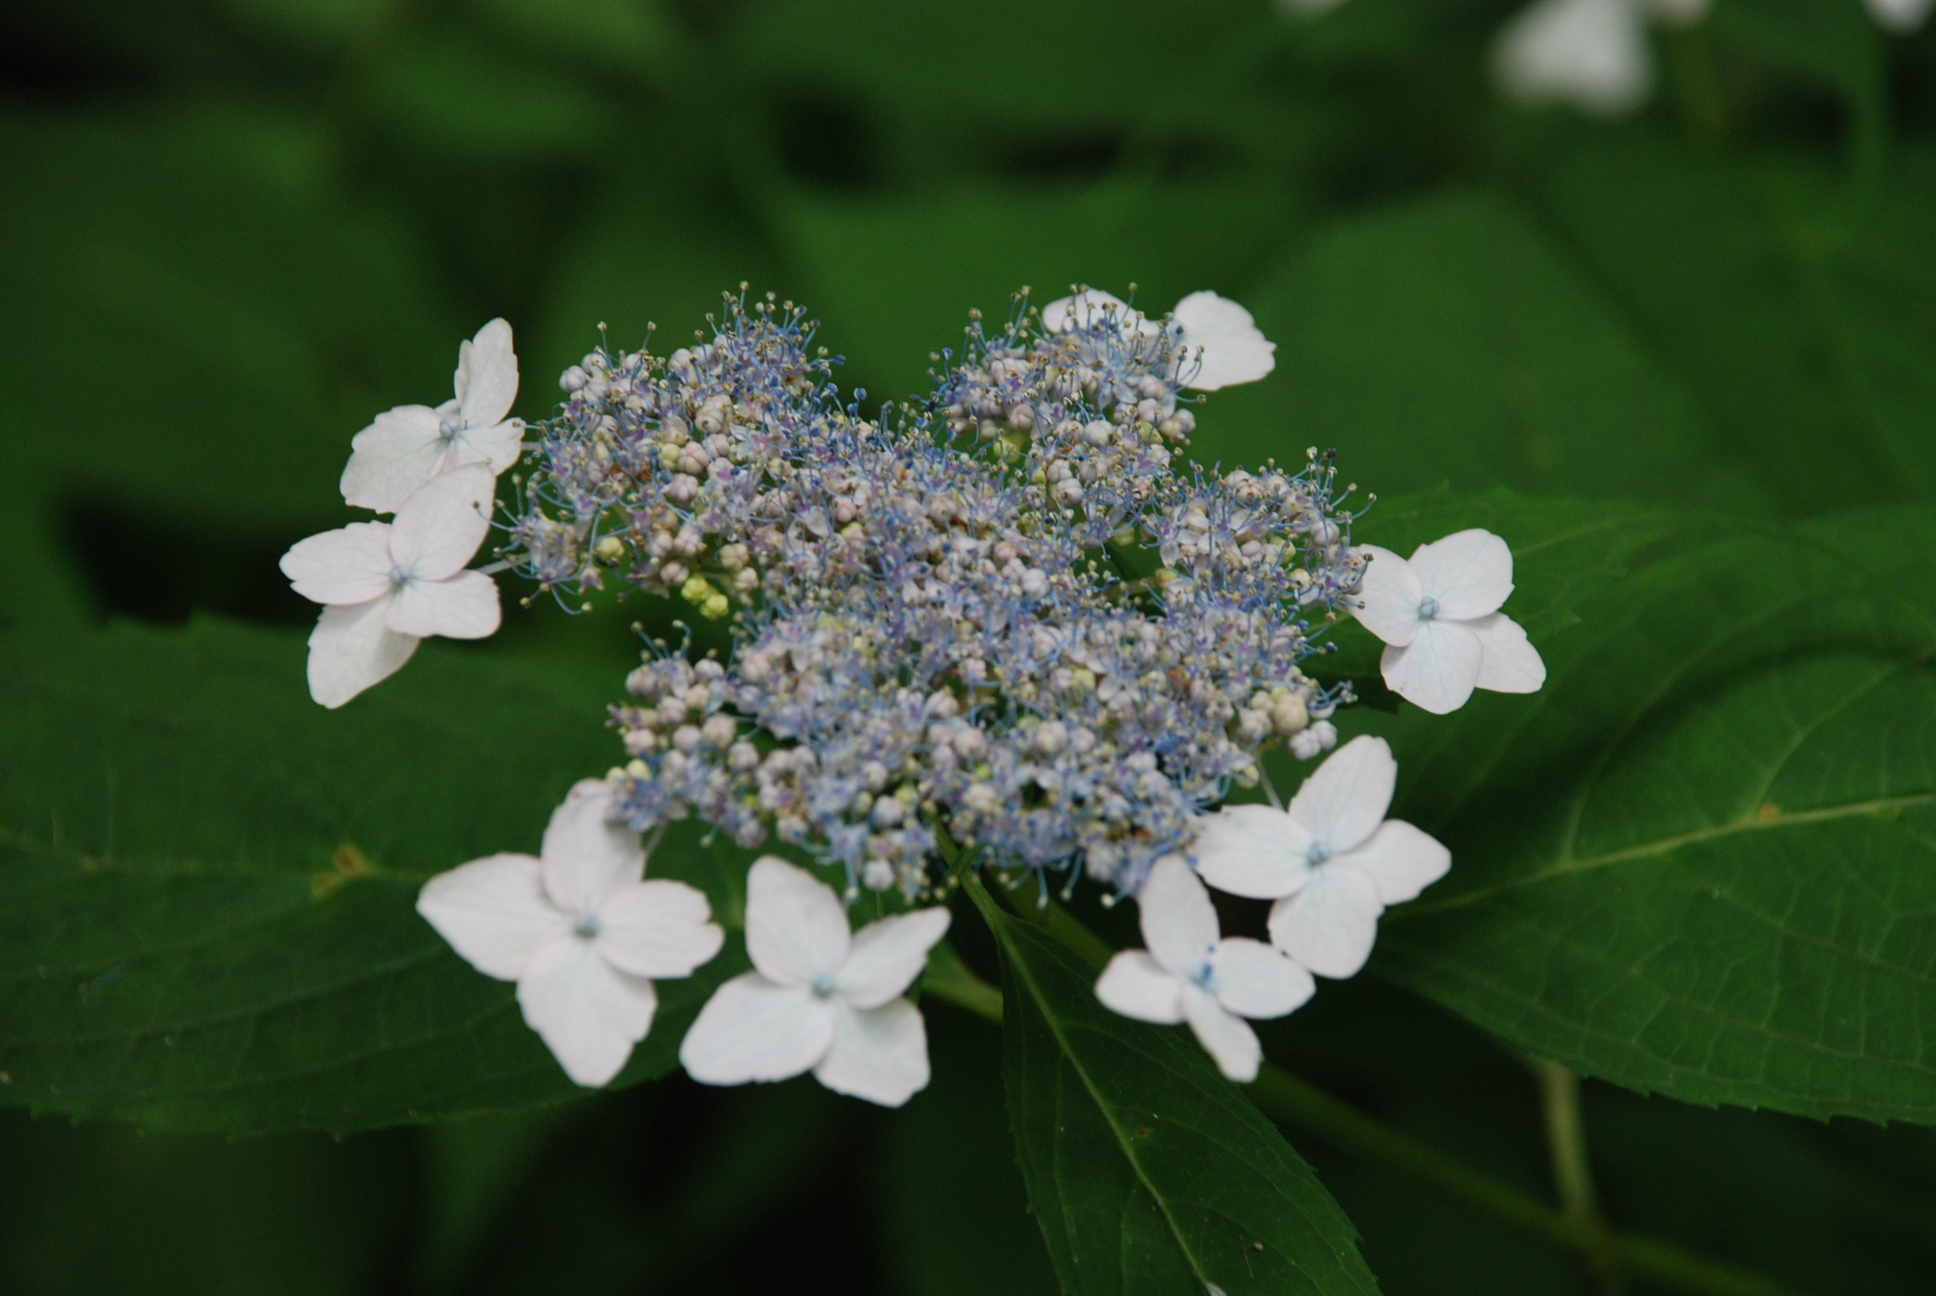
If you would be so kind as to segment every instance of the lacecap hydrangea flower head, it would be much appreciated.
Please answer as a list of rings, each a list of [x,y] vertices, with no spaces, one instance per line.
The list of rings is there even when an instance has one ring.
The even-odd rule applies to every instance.
[[[1350,976],[1369,952],[1377,914],[1443,874],[1450,856],[1420,830],[1383,819],[1397,771],[1385,745],[1360,738],[1320,767],[1286,809],[1222,805],[1238,789],[1270,789],[1260,758],[1274,746],[1313,761],[1338,743],[1333,717],[1353,693],[1305,672],[1340,616],[1356,616],[1387,641],[1386,682],[1431,711],[1453,710],[1476,688],[1536,689],[1544,664],[1500,607],[1511,587],[1511,556],[1497,536],[1464,532],[1406,558],[1352,545],[1353,492],[1315,448],[1291,466],[1205,467],[1186,455],[1204,393],[1269,375],[1275,350],[1238,303],[1199,291],[1159,318],[1113,295],[1081,288],[1038,309],[1025,289],[999,327],[973,316],[960,349],[932,353],[932,391],[870,410],[837,388],[810,319],[793,304],[729,295],[710,335],[665,354],[598,348],[564,372],[553,417],[528,427],[510,416],[518,375],[509,326],[495,320],[462,348],[454,401],[392,411],[355,439],[345,501],[396,514],[299,543],[284,562],[298,589],[326,606],[310,651],[312,692],[337,707],[399,667],[424,635],[475,636],[496,628],[496,575],[509,570],[568,607],[598,589],[670,599],[733,632],[725,657],[652,641],[608,717],[622,755],[602,779],[581,784],[555,815],[538,857],[506,853],[464,865],[425,886],[419,910],[480,972],[516,983],[526,1019],[579,1084],[607,1083],[653,1025],[655,981],[696,972],[724,939],[700,892],[646,876],[648,847],[669,824],[694,817],[760,857],[747,874],[744,940],[755,970],[719,985],[679,1049],[689,1073],[712,1084],[812,1074],[837,1091],[896,1106],[927,1084],[925,1030],[908,990],[949,925],[944,900],[970,875],[1066,895],[1082,880],[1138,902],[1149,951],[1120,956],[1098,988],[1106,1005],[1145,1020],[1188,1023],[1232,1079],[1254,1077],[1259,1050],[1244,1020],[1293,1011],[1319,976]],[[1221,934],[1204,884],[1277,901],[1268,942]],[[486,568],[468,569],[489,518],[500,536]],[[848,914],[863,894],[883,917],[852,931]],[[494,503],[498,475],[517,463],[517,498]]]

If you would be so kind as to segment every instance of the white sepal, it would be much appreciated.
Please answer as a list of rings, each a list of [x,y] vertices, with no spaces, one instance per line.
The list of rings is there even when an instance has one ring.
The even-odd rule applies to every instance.
[[[811,1070],[826,1088],[886,1106],[900,1106],[929,1082],[925,1030],[919,1010],[902,995],[948,927],[948,911],[937,907],[885,918],[851,933],[845,910],[834,891],[807,871],[772,855],[757,860],[747,875],[746,942],[756,969],[722,985],[706,1004],[681,1044],[680,1060],[693,1080],[718,1085],[783,1080]]]

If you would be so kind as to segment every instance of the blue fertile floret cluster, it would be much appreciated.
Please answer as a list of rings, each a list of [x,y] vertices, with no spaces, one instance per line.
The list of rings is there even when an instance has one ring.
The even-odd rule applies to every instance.
[[[850,898],[863,887],[929,897],[947,886],[943,855],[1012,870],[1088,874],[1117,891],[1137,892],[1157,857],[1189,847],[1198,813],[1260,777],[1259,751],[1275,743],[1311,758],[1336,738],[1325,717],[1349,695],[1321,688],[1301,671],[1338,601],[1363,575],[1328,460],[1313,453],[1300,470],[1208,471],[1180,457],[1194,426],[1190,356],[1176,327],[1115,306],[1058,315],[1053,330],[1023,292],[999,331],[971,323],[961,355],[936,355],[934,393],[868,417],[839,396],[805,313],[789,304],[729,297],[711,340],[664,356],[596,350],[560,379],[568,397],[531,456],[507,556],[542,587],[573,595],[614,582],[684,599],[707,618],[733,617],[735,648],[725,662],[655,646],[626,681],[632,701],[612,711],[629,757],[611,782],[639,830],[696,814],[750,848],[774,834],[846,869]]]

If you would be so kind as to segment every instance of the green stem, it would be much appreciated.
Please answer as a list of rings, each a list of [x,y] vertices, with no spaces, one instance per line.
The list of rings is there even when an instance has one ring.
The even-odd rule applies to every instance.
[[[922,993],[954,1004],[973,1014],[999,1024],[1002,1020],[1002,997],[1000,989],[983,980],[964,964],[950,942],[943,940],[931,950],[921,985]]]
[[[1540,1084],[1543,1110],[1556,1187],[1563,1207],[1568,1214],[1583,1218],[1597,1217],[1595,1197],[1587,1156],[1583,1123],[1580,1112],[1578,1075],[1558,1063],[1540,1060],[1531,1064]]]
[[[1504,1226],[1581,1257],[1598,1272],[1623,1272],[1693,1296],[1793,1296],[1790,1290],[1760,1276],[1694,1255],[1670,1244],[1619,1234],[1596,1215],[1556,1209],[1496,1180],[1372,1118],[1305,1081],[1266,1062],[1247,1092],[1260,1109],[1275,1122],[1313,1134],[1333,1146],[1418,1181]],[[1088,964],[1101,969],[1115,951],[1053,900],[1038,905],[999,886],[991,889],[1014,914],[1055,935]],[[964,876],[963,886],[987,895],[978,876]]]
[[[1529,1062],[1539,1083],[1555,1185],[1564,1214],[1604,1229],[1604,1222],[1597,1208],[1579,1100],[1579,1076],[1563,1065],[1542,1059]],[[1605,1296],[1620,1296],[1623,1286],[1616,1256],[1605,1250],[1582,1258],[1588,1277]]]
[[[1280,1123],[1303,1129],[1338,1147],[1424,1183],[1494,1221],[1556,1247],[1595,1260],[1603,1255],[1628,1273],[1672,1289],[1707,1296],[1790,1296],[1789,1290],[1763,1277],[1699,1257],[1666,1243],[1621,1235],[1600,1221],[1554,1209],[1376,1121],[1312,1085],[1266,1063],[1248,1091],[1261,1110]]]

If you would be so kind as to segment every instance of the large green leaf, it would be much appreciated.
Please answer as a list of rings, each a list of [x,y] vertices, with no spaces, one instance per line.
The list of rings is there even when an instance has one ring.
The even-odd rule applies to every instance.
[[[1936,396],[1936,237],[1928,213],[1936,196],[1936,158],[1923,149],[1902,155],[1874,203],[1854,203],[1792,158],[1754,168],[1703,157],[1652,133],[1638,130],[1597,137],[1557,166],[1543,190],[1554,217],[1604,284],[1634,313],[1662,362],[1686,377],[1737,452],[1751,455],[1791,507],[1816,514],[1848,501],[1936,499],[1936,439],[1928,431]]]
[[[0,192],[0,240],[32,253],[0,259],[0,426],[22,485],[42,497],[103,496],[156,512],[281,531],[342,513],[336,487],[352,434],[390,404],[447,400],[457,341],[482,322],[454,315],[431,280],[414,236],[391,216],[332,191],[326,139],[314,124],[287,116],[209,109],[153,115],[49,120],[10,113],[0,119],[0,146],[11,180]]]
[[[977,1296],[994,1291],[1006,1296],[1048,1296],[1061,1290],[1031,1219],[1002,1100],[1002,1045],[998,1028],[946,1004],[925,1012],[933,1077],[919,1098],[884,1122],[877,1198],[886,1223],[883,1240],[894,1290],[908,1296]],[[924,1004],[935,1003],[930,970]]]
[[[0,639],[0,746],[9,756],[0,797],[0,1099],[77,1116],[130,1118],[151,1129],[251,1132],[296,1128],[342,1130],[561,1101],[577,1092],[521,1020],[510,986],[475,973],[413,912],[417,889],[428,875],[495,850],[534,850],[550,809],[576,778],[599,773],[616,753],[600,722],[606,694],[594,685],[431,644],[401,675],[335,713],[314,706],[303,692],[301,638],[203,623],[179,634],[125,629],[78,639],[15,632]],[[684,1024],[733,958],[723,958],[693,980],[662,983],[660,1020],[620,1083],[668,1071]],[[653,870],[672,876],[694,860],[700,885],[714,872],[698,853],[661,847]]]
[[[1200,6],[1186,25],[1170,22],[1171,12],[1150,0],[1083,0],[1047,7],[1020,0],[991,0],[967,22],[948,9],[875,0],[774,0],[739,10],[731,47],[735,61],[770,84],[835,88],[897,107],[900,115],[971,116],[972,122],[1037,126],[1067,137],[1119,126],[1146,113],[1149,101],[1196,89],[1206,63],[1237,41],[1254,42],[1269,32],[1255,6],[1219,0]],[[1147,35],[1160,27],[1162,40]]]
[[[1094,971],[1043,930],[1001,912],[980,896],[1003,957],[1006,1082],[1010,1115],[1031,1204],[1066,1292],[1084,1295],[1221,1291],[1264,1293],[1372,1293],[1378,1287],[1357,1252],[1355,1231],[1306,1165],[1234,1084],[1221,1077],[1187,1032],[1128,1020],[1105,1009],[1093,994]]]
[[[1768,512],[1772,496],[1753,459],[1725,441],[1693,389],[1650,348],[1619,307],[1543,229],[1502,198],[1482,192],[1453,191],[1339,221],[1304,245],[1246,299],[1265,334],[1278,342],[1278,370],[1262,382],[1217,393],[1201,415],[1195,457],[1237,463],[1301,459],[1305,446],[1336,447],[1345,478],[1383,496],[1416,491],[1446,482],[1466,492],[1504,485],[1516,490],[1685,502],[1749,512]]]
[[[1645,516],[1582,504],[1571,511],[1500,496],[1476,506],[1447,499],[1384,510],[1360,527],[1360,537],[1402,549],[1467,525],[1486,525],[1514,544],[1520,588],[1506,610],[1522,617],[1550,667],[1546,688],[1530,698],[1481,694],[1452,718],[1427,717],[1413,708],[1366,721],[1391,735],[1402,765],[1396,813],[1441,836],[1455,853],[1452,876],[1389,917],[1375,966],[1527,1050],[1631,1087],[1697,1102],[1936,1122],[1936,669],[1936,516],[1915,509],[1848,514],[1794,531],[1654,516],[1651,542],[1621,557],[1619,540],[1582,545],[1579,537],[1645,527]],[[1609,553],[1629,571],[1609,579]]]

